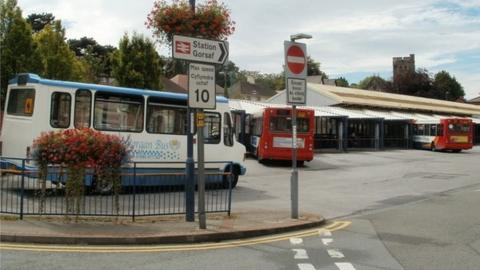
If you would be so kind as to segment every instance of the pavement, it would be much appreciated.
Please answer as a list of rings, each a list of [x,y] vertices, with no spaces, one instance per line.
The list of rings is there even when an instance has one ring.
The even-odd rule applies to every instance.
[[[40,243],[45,244],[70,244],[103,245],[150,244],[170,244],[212,242],[261,236],[317,227],[325,223],[325,219],[321,216],[307,213],[301,213],[298,219],[291,219],[289,211],[277,211],[254,209],[244,209],[233,213],[229,216],[225,213],[217,213],[207,214],[207,229],[199,229],[198,219],[194,222],[186,222],[184,215],[152,217],[137,217],[134,223],[130,218],[82,217],[77,221],[60,216],[48,216],[26,217],[22,220],[15,216],[4,215],[0,216],[0,242]]]

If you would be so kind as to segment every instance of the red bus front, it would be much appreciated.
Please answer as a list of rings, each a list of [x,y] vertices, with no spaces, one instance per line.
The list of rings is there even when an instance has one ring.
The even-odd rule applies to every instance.
[[[257,150],[257,156],[259,160],[265,159],[276,160],[292,160],[292,140],[291,117],[291,109],[287,108],[266,108],[263,114],[263,126]],[[314,122],[314,111],[306,109],[297,109],[297,159],[300,162],[313,160],[313,144]]]
[[[451,150],[458,151],[470,149],[473,147],[473,127],[471,119],[457,118],[452,118],[448,119],[441,119],[440,123],[443,128],[443,133],[435,138],[435,144],[437,149],[446,150]]]

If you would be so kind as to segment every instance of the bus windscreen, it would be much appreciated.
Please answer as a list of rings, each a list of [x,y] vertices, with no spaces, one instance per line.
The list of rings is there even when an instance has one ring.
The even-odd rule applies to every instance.
[[[273,132],[291,133],[291,117],[289,116],[272,116],[270,119],[270,131]],[[297,132],[302,133],[307,133],[309,130],[309,119],[307,118],[297,118]]]

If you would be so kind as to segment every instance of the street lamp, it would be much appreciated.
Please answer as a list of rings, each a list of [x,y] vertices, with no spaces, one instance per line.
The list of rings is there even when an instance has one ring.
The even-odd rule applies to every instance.
[[[229,97],[227,86],[228,71],[226,70],[227,66],[224,66],[224,70],[219,72],[219,74],[223,74],[224,76],[224,95],[226,98],[230,98]]]
[[[296,113],[296,105],[292,103],[292,117],[291,115],[292,123],[292,163],[291,186],[291,219],[298,219],[298,181],[297,158],[297,146]],[[311,35],[303,33],[298,33],[290,36],[291,43],[297,40],[302,39],[311,39],[312,37]],[[288,78],[284,78],[286,79],[286,86],[288,82]]]
[[[304,39],[311,39],[312,37],[311,35],[303,33],[298,33],[290,36],[290,39],[293,43],[295,40]]]

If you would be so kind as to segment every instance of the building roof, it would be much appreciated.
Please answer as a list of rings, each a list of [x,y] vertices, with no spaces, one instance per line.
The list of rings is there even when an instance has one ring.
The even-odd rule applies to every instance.
[[[187,93],[187,90],[176,83],[167,78],[163,76],[161,76],[160,79],[163,86],[163,88],[162,90],[179,93]]]
[[[448,113],[466,115],[480,115],[480,107],[475,105],[455,102],[432,99],[413,96],[404,95],[372,91],[318,84],[308,84],[307,88],[327,97],[335,101],[335,105],[358,106],[363,106],[385,108],[401,110],[408,110],[425,111],[439,113]]]
[[[231,86],[231,88],[236,90],[240,87],[240,93],[242,94],[256,96],[265,96],[269,97],[275,95],[276,91],[264,85],[260,84],[254,84],[244,81],[238,81],[238,82]]]
[[[480,96],[477,97],[467,101],[469,103],[471,103],[480,104]]]

